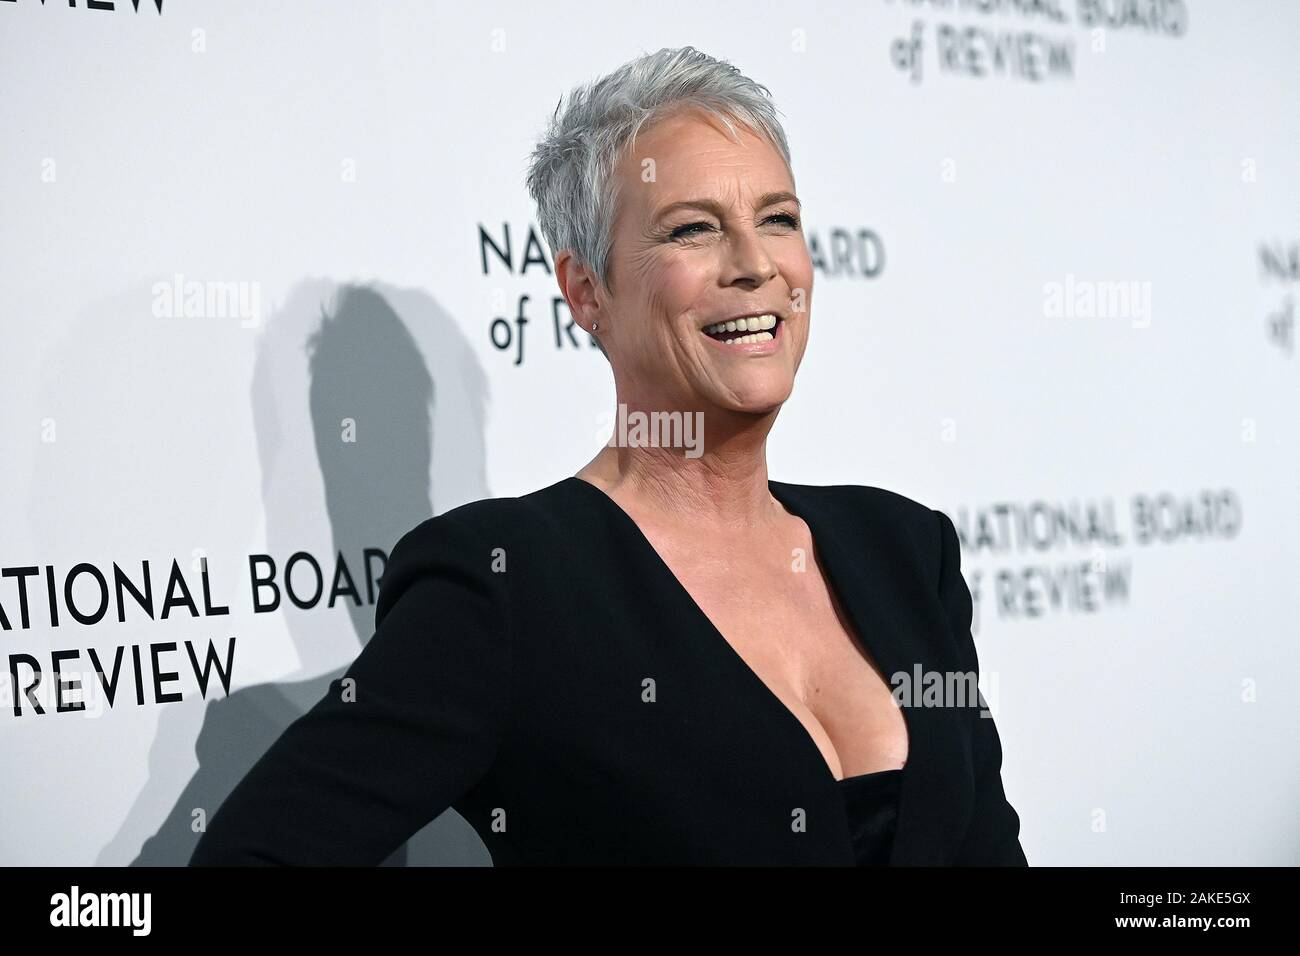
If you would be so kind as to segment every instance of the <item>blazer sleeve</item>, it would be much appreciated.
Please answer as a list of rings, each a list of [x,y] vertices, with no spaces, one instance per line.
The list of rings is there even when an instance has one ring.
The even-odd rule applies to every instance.
[[[971,708],[972,732],[972,748],[975,776],[975,806],[971,824],[954,860],[954,865],[983,866],[1028,866],[1027,860],[1019,841],[1020,819],[1006,797],[1001,779],[1002,751],[999,735],[992,716],[981,716],[984,702],[981,694],[978,707]],[[959,642],[968,667],[978,675],[978,658],[971,630],[973,604],[969,589],[961,572],[960,544],[952,520],[941,511],[934,510],[940,524],[941,554],[939,592],[955,638]]]
[[[211,818],[192,855],[189,865],[377,865],[471,788],[491,767],[507,721],[510,671],[509,621],[501,575],[492,570],[491,544],[448,515],[431,518],[406,533],[393,548],[380,583],[373,635],[341,677],[332,680],[324,697],[291,724],[243,778]]]

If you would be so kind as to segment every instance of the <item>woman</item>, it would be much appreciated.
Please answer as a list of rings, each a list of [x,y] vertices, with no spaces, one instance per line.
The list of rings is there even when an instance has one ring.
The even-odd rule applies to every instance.
[[[424,521],[395,544],[379,594],[374,636],[325,698],[288,728],[220,807],[191,863],[377,864],[450,805],[476,829],[497,864],[1025,864],[1016,813],[1003,794],[999,735],[976,695],[960,701],[908,700],[890,688],[920,672],[974,677],[977,663],[955,529],[945,515],[890,491],[864,486],[806,486],[768,480],[766,437],[791,389],[808,340],[813,277],[785,138],[765,90],[725,64],[688,47],[645,56],[573,95],[534,153],[529,179],[560,286],[578,323],[595,337],[612,366],[622,422],[638,413],[702,425],[702,442],[613,441],[575,475],[525,496],[478,501]]]

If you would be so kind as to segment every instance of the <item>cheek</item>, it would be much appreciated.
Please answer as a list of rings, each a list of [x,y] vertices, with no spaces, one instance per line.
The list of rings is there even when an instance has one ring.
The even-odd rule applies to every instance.
[[[667,261],[657,272],[650,284],[648,300],[649,314],[660,323],[664,336],[675,337],[679,335],[683,325],[693,325],[699,302],[703,300],[709,284],[709,272],[699,265],[680,261]],[[688,316],[689,320],[683,320],[683,316]]]
[[[667,325],[665,318],[668,314],[668,304],[663,292],[662,286],[657,283],[651,282],[646,302],[645,316],[646,320],[642,327],[642,338],[646,340],[658,340],[664,333]]]
[[[791,252],[790,256],[782,260],[781,271],[786,277],[792,293],[797,289],[804,289],[806,295],[811,295],[814,272],[812,261],[807,249],[801,245],[799,249]]]

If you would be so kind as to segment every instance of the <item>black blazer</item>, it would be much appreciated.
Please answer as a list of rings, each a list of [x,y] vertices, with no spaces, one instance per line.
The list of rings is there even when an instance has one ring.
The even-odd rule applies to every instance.
[[[850,831],[837,781],[808,731],[714,627],[623,508],[596,486],[572,476],[525,496],[477,501],[421,522],[394,545],[377,598],[375,634],[325,696],[287,728],[221,805],[196,847],[190,864],[379,864],[443,810],[453,806],[477,832],[496,864],[854,865]],[[979,666],[970,630],[972,607],[953,524],[944,514],[888,490],[862,486],[810,486],[771,481],[771,494],[808,523],[822,567],[863,643],[888,679],[905,671],[972,672]],[[1003,793],[999,734],[977,701],[962,707],[903,703],[909,738],[892,865],[1025,865],[1017,814]]]

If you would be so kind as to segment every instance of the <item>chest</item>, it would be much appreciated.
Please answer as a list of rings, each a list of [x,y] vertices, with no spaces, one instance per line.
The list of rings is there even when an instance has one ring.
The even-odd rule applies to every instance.
[[[745,549],[686,546],[666,537],[649,538],[678,583],[694,602],[713,639],[723,639],[738,658],[803,726],[834,776],[845,777],[903,766],[909,750],[906,722],[892,695],[889,680],[873,659],[844,608],[805,528],[795,525],[784,534]]]

